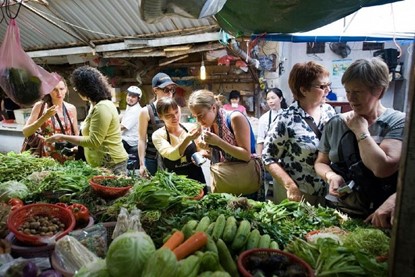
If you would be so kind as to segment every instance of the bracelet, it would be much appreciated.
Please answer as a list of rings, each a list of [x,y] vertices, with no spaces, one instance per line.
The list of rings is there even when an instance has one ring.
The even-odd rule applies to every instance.
[[[357,141],[359,142],[366,139],[366,138],[370,137],[370,134],[368,133],[361,133],[358,138]]]

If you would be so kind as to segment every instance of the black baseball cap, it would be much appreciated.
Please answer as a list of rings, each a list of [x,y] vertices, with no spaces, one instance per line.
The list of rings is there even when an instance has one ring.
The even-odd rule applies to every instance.
[[[156,87],[160,88],[164,88],[169,85],[177,85],[177,84],[173,82],[171,78],[166,74],[161,72],[155,75],[152,80],[152,87],[154,88]]]

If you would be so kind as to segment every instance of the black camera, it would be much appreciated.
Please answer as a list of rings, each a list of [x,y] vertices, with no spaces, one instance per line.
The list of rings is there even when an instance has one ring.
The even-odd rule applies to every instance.
[[[67,142],[55,142],[55,149],[61,153],[62,155],[69,156],[75,155],[75,152],[71,150],[75,145],[71,143]]]
[[[69,149],[74,147],[75,145],[71,143],[67,142],[55,142],[55,149],[58,150],[63,150],[65,148],[69,148]]]
[[[61,154],[67,156],[72,156],[76,154],[71,148],[64,147],[61,151]]]

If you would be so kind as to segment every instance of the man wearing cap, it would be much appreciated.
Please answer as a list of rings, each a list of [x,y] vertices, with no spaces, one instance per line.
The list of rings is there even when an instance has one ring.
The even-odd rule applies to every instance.
[[[140,127],[138,132],[139,140],[138,151],[140,167],[139,168],[140,175],[143,177],[148,177],[148,174],[155,175],[158,167],[157,162],[157,151],[152,140],[152,134],[159,128],[164,126],[164,122],[159,117],[155,108],[158,100],[164,97],[173,97],[177,86],[167,74],[160,72],[153,77],[152,82],[152,88],[155,95],[155,100],[142,109],[141,110],[139,116],[139,125]]]
[[[126,99],[127,107],[125,112],[121,120],[121,130],[122,142],[124,147],[128,154],[132,154],[137,156],[138,138],[138,119],[141,107],[139,103],[142,93],[141,89],[136,86],[130,86],[127,90],[127,94]]]

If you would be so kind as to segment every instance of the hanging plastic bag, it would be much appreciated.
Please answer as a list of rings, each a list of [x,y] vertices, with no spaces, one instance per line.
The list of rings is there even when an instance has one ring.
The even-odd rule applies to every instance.
[[[5,92],[14,102],[23,106],[30,106],[47,94],[50,93],[59,82],[59,78],[57,74],[47,72],[46,70],[36,64],[27,53],[25,53],[21,45],[20,38],[20,32],[15,19],[11,19],[1,46],[0,49],[0,85]]]

